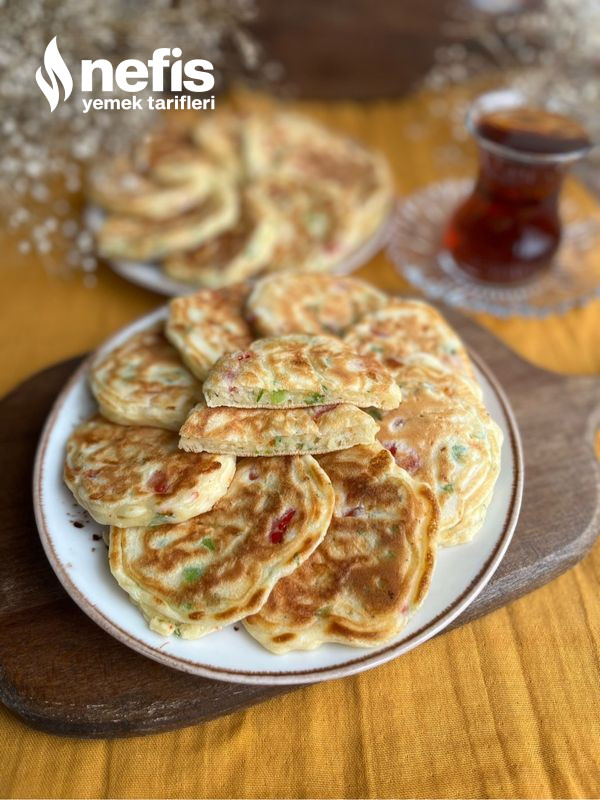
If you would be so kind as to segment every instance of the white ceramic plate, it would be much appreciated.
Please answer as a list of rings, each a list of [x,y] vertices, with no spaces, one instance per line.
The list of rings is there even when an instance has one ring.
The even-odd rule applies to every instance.
[[[156,262],[141,262],[110,259],[108,263],[112,270],[125,279],[132,283],[166,296],[179,296],[197,291],[199,287],[186,283],[177,281],[167,275]],[[350,255],[339,262],[332,270],[335,274],[348,274],[361,267],[389,243],[392,227],[393,211],[374,234]],[[100,228],[106,214],[98,207],[88,207],[85,216],[88,227],[95,232]]]
[[[442,630],[469,605],[484,587],[498,566],[508,546],[518,518],[523,484],[523,465],[519,435],[511,409],[499,384],[476,354],[472,354],[483,389],[486,405],[504,433],[501,471],[484,526],[473,542],[461,546],[440,551],[429,595],[406,629],[390,644],[372,649],[327,645],[313,651],[275,655],[262,648],[239,624],[195,641],[161,637],[148,628],[141,614],[131,603],[110,574],[106,548],[101,537],[103,528],[91,520],[75,501],[62,479],[65,442],[75,426],[91,415],[96,408],[86,383],[89,359],[77,370],[58,397],[42,433],[35,464],[33,493],[36,518],[43,546],[54,570],[66,590],[80,607],[104,629],[126,645],[166,665],[201,676],[248,684],[300,684],[349,675],[378,665],[412,649]],[[164,307],[144,317],[117,333],[98,352],[108,351],[134,332],[148,326],[166,315]]]

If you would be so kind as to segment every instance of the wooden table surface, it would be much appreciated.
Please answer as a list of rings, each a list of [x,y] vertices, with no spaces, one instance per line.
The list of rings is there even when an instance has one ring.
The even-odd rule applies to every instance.
[[[32,731],[0,706],[0,795],[39,797],[193,797],[357,797],[590,797],[600,795],[600,547],[599,543],[582,563],[554,582],[503,609],[430,642],[398,660],[359,676],[307,688],[244,712],[178,732],[122,741],[72,741]],[[95,288],[86,288],[78,275],[68,278],[53,276],[37,257],[18,255],[15,237],[3,236],[0,391],[6,391],[43,366],[95,346],[119,326],[162,302],[158,297],[126,284],[105,268],[99,271]],[[302,104],[308,112],[386,151],[393,165],[399,191],[402,195],[441,176],[468,173],[472,151],[447,150],[448,126],[429,96],[419,95],[403,101],[368,104]],[[539,365],[564,373],[600,374],[600,301],[567,315],[539,321],[516,319],[501,321],[479,316],[479,320],[526,358]],[[359,274],[392,291],[404,288],[384,255],[378,256]],[[415,133],[414,120],[428,122]],[[102,680],[102,674],[90,674],[90,680]]]

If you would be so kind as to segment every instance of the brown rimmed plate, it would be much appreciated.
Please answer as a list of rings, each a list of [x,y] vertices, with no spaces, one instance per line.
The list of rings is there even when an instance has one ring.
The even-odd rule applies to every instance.
[[[389,644],[371,649],[359,649],[327,644],[316,650],[277,656],[265,650],[245,632],[242,625],[231,626],[198,641],[164,638],[149,630],[143,618],[111,576],[104,546],[89,547],[90,537],[102,535],[102,527],[87,517],[75,502],[62,480],[62,472],[65,443],[73,428],[93,413],[95,405],[87,386],[89,359],[82,364],[59,394],[42,433],[35,463],[33,493],[36,519],[43,546],[53,568],[66,590],[87,615],[117,639],[135,650],[170,667],[210,678],[245,684],[300,684],[341,677],[371,668],[411,650],[441,631],[471,603],[490,579],[505,554],[517,522],[523,489],[523,461],[519,434],[510,405],[498,381],[476,353],[471,353],[483,389],[486,406],[504,433],[501,471],[483,528],[472,543],[440,551],[429,595],[404,631]],[[167,315],[165,307],[143,317],[120,331],[103,345],[98,352],[108,351],[135,332],[151,325]]]

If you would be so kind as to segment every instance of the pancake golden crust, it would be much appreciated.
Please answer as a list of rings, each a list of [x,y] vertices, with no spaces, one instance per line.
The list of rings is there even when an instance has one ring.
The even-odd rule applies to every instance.
[[[177,280],[205,287],[221,287],[243,280],[253,275],[265,267],[272,254],[276,235],[275,229],[268,219],[261,215],[255,210],[251,201],[244,201],[240,208],[240,215],[235,225],[203,243],[194,249],[173,254],[167,258],[162,266],[166,274]]]
[[[209,510],[225,493],[235,473],[235,457],[228,455],[193,454],[180,452],[177,447],[177,437],[172,432],[151,428],[122,426],[106,421],[99,414],[77,427],[68,440],[64,472],[65,481],[79,503],[101,524],[127,526],[151,525],[183,521]]]
[[[98,250],[101,255],[108,258],[139,260],[152,260],[161,258],[178,251],[194,248],[223,231],[235,223],[238,215],[238,195],[231,186],[224,183],[217,186],[198,204],[184,213],[158,221],[131,216],[108,216],[96,235]]]
[[[312,408],[280,409],[208,408],[202,404],[193,409],[180,431],[180,447],[187,451],[195,452],[230,453],[240,456],[268,456],[291,455],[302,453],[324,453],[373,442],[379,428],[372,417],[354,406],[348,405],[318,406]]]
[[[293,272],[264,276],[255,286],[248,300],[247,309],[258,332],[263,336],[275,336],[293,333],[320,334],[341,334],[365,315],[387,304],[389,297],[374,287],[355,278],[325,275],[304,275]]]
[[[390,213],[393,197],[393,181],[388,163],[382,156],[368,150],[356,142],[331,131],[315,122],[295,113],[279,112],[269,115],[255,116],[248,120],[244,130],[244,144],[249,173],[255,177],[272,173],[301,181],[306,185],[318,186],[327,190],[335,197],[336,206],[347,224],[344,236],[345,248],[350,249],[373,234]]]
[[[261,179],[250,188],[250,193],[259,216],[267,220],[274,233],[273,248],[265,268],[267,272],[290,269],[314,272],[327,271],[350,251],[344,240],[343,216],[340,212],[339,204],[331,191],[321,185],[308,183],[296,177],[271,175]]]
[[[172,633],[187,638],[198,638],[257,611],[268,597],[275,583],[303,563],[323,539],[333,511],[334,497],[332,486],[325,473],[311,456],[294,456],[283,458],[252,458],[239,461],[234,478],[225,496],[208,512],[183,523],[152,528],[112,528],[110,536],[110,568],[117,581],[144,613],[152,629],[165,635]]]
[[[161,182],[145,172],[138,172],[130,161],[121,157],[92,171],[88,184],[88,192],[92,201],[103,208],[115,214],[132,215],[150,220],[166,220],[176,215],[185,213],[204,200],[211,189],[211,184],[206,180],[202,181],[188,174],[179,181]]]
[[[460,373],[475,383],[476,379],[473,367],[462,343],[457,335],[433,307],[421,301],[393,299],[385,307],[368,314],[348,331],[344,338],[348,345],[358,352],[370,352],[377,356],[390,372],[401,369],[405,359],[420,352],[436,358],[449,369]]]
[[[203,289],[193,294],[175,298],[170,302],[169,315],[165,329],[166,336],[179,352],[184,362],[195,376],[203,380],[216,361],[225,354],[249,346],[252,339],[251,329],[241,313],[250,288],[241,283],[219,290]]]
[[[102,413],[109,420],[125,425],[145,425],[178,430],[185,420],[190,410],[201,396],[201,386],[182,364],[177,352],[164,337],[160,325],[135,334],[113,350],[93,363],[89,375],[90,385]]]
[[[381,408],[396,408],[402,395],[392,378],[372,355],[358,355],[334,337],[295,334],[256,340],[246,350],[229,354],[220,359],[208,374],[202,388],[208,407],[227,406],[250,408],[290,408],[342,403]]]
[[[482,525],[500,469],[501,431],[481,404],[466,405],[446,398],[445,407],[438,397],[421,393],[404,399],[401,408],[383,414],[377,439],[392,455],[399,466],[409,472],[415,479],[425,482],[436,495],[441,510],[439,543],[444,546],[458,544],[472,539]]]
[[[326,642],[335,642],[358,647],[379,645],[396,636],[425,597],[429,587],[435,561],[438,509],[432,492],[395,465],[389,453],[378,445],[361,446],[319,457],[319,462],[331,479],[335,492],[335,509],[328,533],[313,555],[294,573],[278,582],[266,603],[260,611],[244,620],[245,627],[263,646],[275,653],[315,648]]]

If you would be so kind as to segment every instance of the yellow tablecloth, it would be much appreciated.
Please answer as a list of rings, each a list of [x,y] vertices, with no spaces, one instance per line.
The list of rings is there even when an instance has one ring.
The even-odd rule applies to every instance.
[[[436,639],[396,661],[361,675],[304,689],[241,713],[174,733],[117,741],[74,741],[34,732],[0,706],[0,796],[31,797],[280,797],[587,797],[600,795],[600,543],[580,565],[546,587],[485,618]],[[122,324],[162,302],[158,297],[131,286],[103,268],[95,288],[84,288],[80,278],[49,277],[38,258],[17,256],[14,242],[5,237],[1,270],[2,288],[0,392],[9,389],[30,373],[57,360],[93,347]],[[308,111],[384,150],[393,164],[400,193],[405,193],[444,175],[464,171],[464,165],[445,158],[438,147],[449,137],[445,121],[433,115],[424,95],[403,101],[371,104],[305,105]],[[497,320],[481,316],[479,320],[534,363],[563,372],[600,373],[600,301],[575,312],[543,321]],[[359,273],[383,287],[396,291],[404,286],[382,254]],[[413,124],[429,115],[431,123],[416,131]]]

